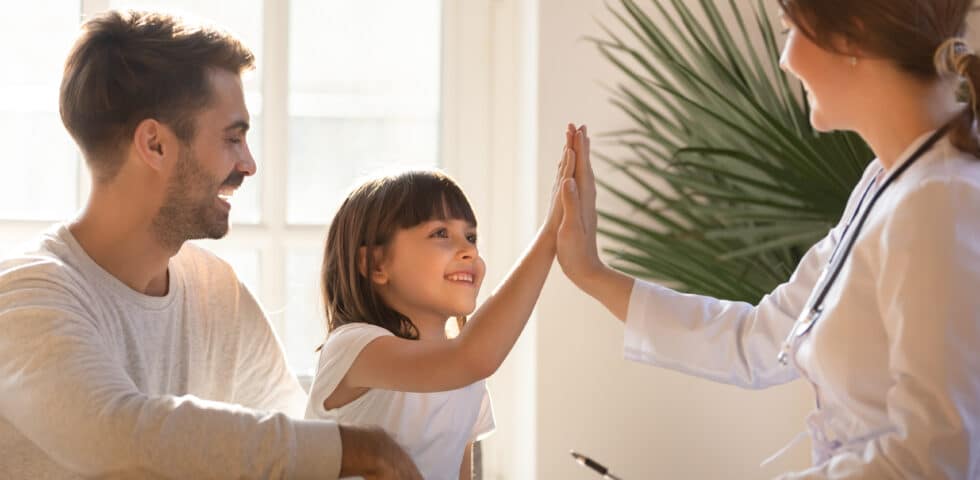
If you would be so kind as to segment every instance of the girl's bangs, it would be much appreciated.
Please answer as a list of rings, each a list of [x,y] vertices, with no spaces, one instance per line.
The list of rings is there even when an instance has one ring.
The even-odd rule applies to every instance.
[[[403,201],[397,207],[396,222],[400,228],[410,228],[425,222],[433,220],[445,220],[450,219],[463,220],[475,226],[477,222],[473,211],[465,195],[458,186],[452,180],[445,176],[434,172],[415,172],[410,175],[411,179],[406,183],[406,189],[401,196]]]

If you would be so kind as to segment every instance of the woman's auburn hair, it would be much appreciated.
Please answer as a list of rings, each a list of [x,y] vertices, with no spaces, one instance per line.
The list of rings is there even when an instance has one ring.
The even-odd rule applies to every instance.
[[[372,253],[378,246],[384,251],[398,230],[410,228],[431,220],[460,219],[476,225],[476,219],[469,202],[459,186],[446,174],[433,170],[414,170],[392,175],[380,176],[369,180],[355,188],[346,198],[338,210],[330,226],[324,250],[321,277],[322,298],[325,309],[327,330],[331,331],[345,324],[360,322],[381,326],[400,338],[418,339],[418,329],[409,318],[385,304],[375,289],[369,275],[362,273],[362,254],[365,273],[373,271],[378,260]],[[367,254],[360,253],[364,246]]]
[[[980,115],[976,90],[980,83],[980,59],[961,37],[965,33],[967,16],[972,7],[972,0],[777,0],[785,15],[809,38],[825,50],[844,55],[855,55],[845,50],[844,44],[857,47],[864,56],[890,60],[904,71],[927,81],[945,77],[958,76],[962,82],[960,94],[970,106],[955,120],[950,133],[950,141],[960,150],[980,158],[980,131],[976,122]]]

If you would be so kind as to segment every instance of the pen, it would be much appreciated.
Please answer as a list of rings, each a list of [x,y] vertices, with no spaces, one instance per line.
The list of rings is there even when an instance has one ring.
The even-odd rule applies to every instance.
[[[573,451],[569,451],[572,456],[578,463],[591,469],[603,476],[603,478],[610,480],[621,480],[620,478],[614,475],[604,466],[584,455]]]

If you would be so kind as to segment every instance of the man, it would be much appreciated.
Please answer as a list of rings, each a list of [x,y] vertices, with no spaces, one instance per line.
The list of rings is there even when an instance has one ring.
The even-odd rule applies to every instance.
[[[250,123],[239,75],[253,66],[254,56],[236,39],[213,29],[190,27],[167,15],[110,12],[87,22],[66,63],[59,102],[63,122],[80,147],[93,176],[91,196],[80,216],[43,234],[28,252],[0,262],[0,478],[335,478],[339,475],[362,475],[368,478],[420,478],[410,458],[382,431],[354,429],[328,422],[300,420],[306,396],[286,365],[284,354],[259,306],[228,265],[186,240],[223,237],[228,231],[229,196],[256,167],[245,140]]]

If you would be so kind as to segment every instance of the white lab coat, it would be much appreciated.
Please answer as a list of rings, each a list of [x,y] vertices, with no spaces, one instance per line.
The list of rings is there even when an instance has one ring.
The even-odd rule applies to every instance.
[[[850,198],[840,224],[806,253],[794,275],[755,305],[678,293],[648,282],[636,281],[630,298],[624,345],[626,358],[748,388],[765,388],[802,377],[813,385],[818,405],[805,421],[814,447],[814,467],[782,477],[787,479],[980,478],[980,160],[959,151],[943,138],[889,187],[874,206],[833,288],[828,292],[822,317],[793,349],[789,366],[780,365],[776,357],[789,330],[808,302],[846,223],[872,179],[882,171],[878,185],[896,169],[883,173],[879,161],[872,162]],[[905,151],[899,165],[928,137],[926,133]]]

